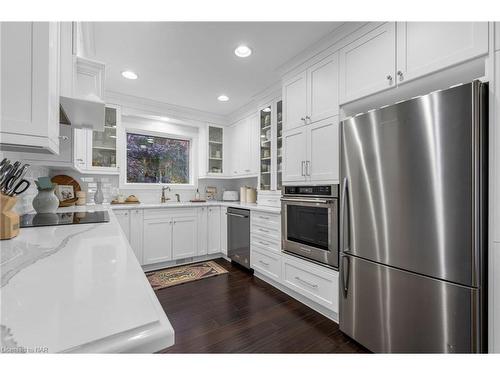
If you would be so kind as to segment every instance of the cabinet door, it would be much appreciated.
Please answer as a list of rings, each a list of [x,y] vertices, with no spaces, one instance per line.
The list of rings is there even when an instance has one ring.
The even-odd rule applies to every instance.
[[[77,169],[82,170],[87,170],[87,140],[88,136],[87,133],[92,131],[88,129],[73,129],[73,140],[74,164]]]
[[[225,255],[227,256],[227,214],[226,216],[227,211],[227,207],[221,207],[220,223],[220,232],[221,248],[221,252]]]
[[[99,131],[87,130],[87,159],[86,163],[88,171],[98,171],[112,173],[118,172],[117,163],[117,130],[120,126],[121,118],[121,112],[119,107],[114,105],[106,105],[103,131]]]
[[[334,183],[338,183],[339,179],[339,129],[338,116],[335,116],[308,126],[308,143],[307,147],[308,153],[308,162],[306,167],[308,178],[311,182]]]
[[[150,219],[144,220],[143,241],[143,259],[145,265],[172,260],[172,217],[163,217],[165,218]],[[191,232],[191,237],[193,237]]]
[[[398,70],[397,77],[398,83],[403,83],[465,61],[484,55],[488,53],[488,22],[399,22],[397,28],[397,66]]]
[[[283,107],[283,129],[288,130],[305,125],[305,117],[307,114],[307,72],[305,71],[283,83],[282,91]]]
[[[208,236],[207,232],[208,220],[208,211],[206,207],[199,207],[198,210],[198,255],[206,255],[208,251]]]
[[[139,209],[130,210],[130,236],[129,241],[132,248],[138,260],[141,265],[144,263],[143,258],[143,225],[144,221],[143,210]]]
[[[221,250],[221,227],[220,229],[221,222],[220,217],[221,211],[220,207],[209,207],[208,210],[208,254],[219,253]]]
[[[130,215],[128,210],[115,210],[114,213],[122,229],[125,234],[128,241],[130,242]]]
[[[353,42],[340,50],[339,54],[340,74],[340,102],[344,103],[388,89],[395,87],[396,57],[396,43],[395,22],[390,22],[382,25]]]
[[[54,22],[1,22],[0,26],[1,34],[0,46],[1,50],[0,75],[1,86],[0,101],[1,143],[23,147],[42,149],[55,154],[59,154],[59,25]]]
[[[308,69],[307,74],[307,88],[308,90],[307,97],[309,122],[315,122],[338,114],[339,108],[338,94],[339,90],[338,83],[339,68],[338,59],[338,53],[335,53]]]
[[[197,232],[197,216],[186,216],[184,217],[174,217],[172,223],[172,249],[173,259],[179,259],[196,256],[197,248],[197,236],[195,235]]]
[[[305,181],[305,163],[307,159],[306,145],[307,135],[307,129],[304,127],[288,131],[283,133],[283,169],[282,174],[283,182],[290,182]]]

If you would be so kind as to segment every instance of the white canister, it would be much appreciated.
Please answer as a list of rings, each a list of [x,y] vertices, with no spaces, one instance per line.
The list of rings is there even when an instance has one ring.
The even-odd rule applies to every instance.
[[[245,187],[240,187],[240,202],[242,203],[246,203],[247,189],[246,185]]]
[[[86,192],[84,191],[77,191],[76,193],[76,197],[78,198],[76,202],[76,205],[80,206],[82,205],[86,205]]]
[[[246,203],[256,203],[257,193],[256,194],[256,189],[252,188],[247,188],[246,191]]]

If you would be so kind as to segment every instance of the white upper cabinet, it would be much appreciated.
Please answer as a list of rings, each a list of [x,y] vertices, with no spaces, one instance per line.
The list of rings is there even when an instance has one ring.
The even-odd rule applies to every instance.
[[[339,179],[339,129],[338,116],[334,116],[300,128],[285,132],[283,136],[283,183],[296,183],[300,182],[311,183],[338,183]]]
[[[336,115],[339,110],[338,89],[339,73],[338,53],[336,53],[315,64],[307,70],[307,107],[308,109],[306,119],[311,123]]]
[[[398,84],[406,82],[468,60],[484,55],[488,53],[488,22],[399,22],[397,26],[397,76]]]
[[[282,174],[283,182],[292,182],[305,181],[305,163],[307,159],[307,152],[306,148],[307,140],[307,130],[303,127],[283,132],[283,159]]]
[[[310,67],[301,73],[283,82],[282,92],[283,96],[283,130],[285,131],[319,121],[338,114],[339,108],[339,102],[338,98],[339,90],[339,57],[338,53],[334,53]]]
[[[259,143],[258,139],[257,118],[254,114],[237,122],[229,128],[225,133],[229,135],[228,140],[230,153],[229,172],[227,175],[232,176],[242,176],[253,175],[257,173],[258,165],[258,153]]]
[[[0,79],[1,83],[0,106],[1,138],[0,149],[5,150],[12,150],[42,152],[59,154],[59,24],[54,22],[0,22],[1,44],[1,68]]]
[[[313,124],[308,127],[308,140],[307,144],[308,148],[308,155],[306,169],[306,173],[309,181],[314,182],[333,182],[338,183],[339,179],[339,157],[340,153],[339,146],[339,127],[338,116],[335,116]]]
[[[306,120],[305,118],[307,114],[307,72],[305,71],[284,82],[283,83],[282,91],[283,107],[283,129],[284,131],[304,125]]]
[[[340,89],[340,102],[344,103],[372,94],[395,87],[396,59],[396,24],[393,22],[389,22],[378,27],[340,50],[339,58],[340,68],[340,75],[339,79]]]

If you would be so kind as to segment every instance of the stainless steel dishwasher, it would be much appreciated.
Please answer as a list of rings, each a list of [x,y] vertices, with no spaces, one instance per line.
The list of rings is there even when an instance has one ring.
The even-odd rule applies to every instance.
[[[228,207],[227,211],[228,221],[227,219],[228,251],[228,257],[234,262],[250,270],[250,210]]]

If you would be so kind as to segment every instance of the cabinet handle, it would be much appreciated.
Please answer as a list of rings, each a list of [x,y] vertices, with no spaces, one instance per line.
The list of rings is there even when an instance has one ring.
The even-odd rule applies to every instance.
[[[302,279],[303,278],[301,278],[297,276],[295,276],[295,279],[313,288],[317,288],[318,286],[318,285]]]
[[[269,220],[269,217],[264,216],[260,216],[258,217],[265,220]]]
[[[69,137],[67,136],[59,136],[59,140],[60,139],[63,141],[68,141],[69,139]]]
[[[301,164],[302,173],[300,174],[303,176],[305,176],[304,165],[305,165],[305,161],[302,161]]]
[[[312,122],[309,120],[311,120],[310,116],[306,116],[305,118],[306,120],[306,124]]]
[[[392,85],[393,78],[392,75],[387,75],[386,78],[389,82],[390,85]]]
[[[125,211],[124,216],[127,216],[128,214],[128,212],[126,212]]]
[[[271,244],[261,241],[259,241],[260,244],[265,246],[269,246]]]
[[[403,72],[400,70],[398,70],[397,74],[399,78],[399,81],[403,81],[404,77]]]
[[[261,228],[258,229],[261,231],[267,233],[269,233],[269,231]]]
[[[258,261],[266,266],[270,266],[268,265],[270,264],[264,261],[260,260]]]
[[[250,172],[250,169],[247,169],[244,171],[249,172]]]

